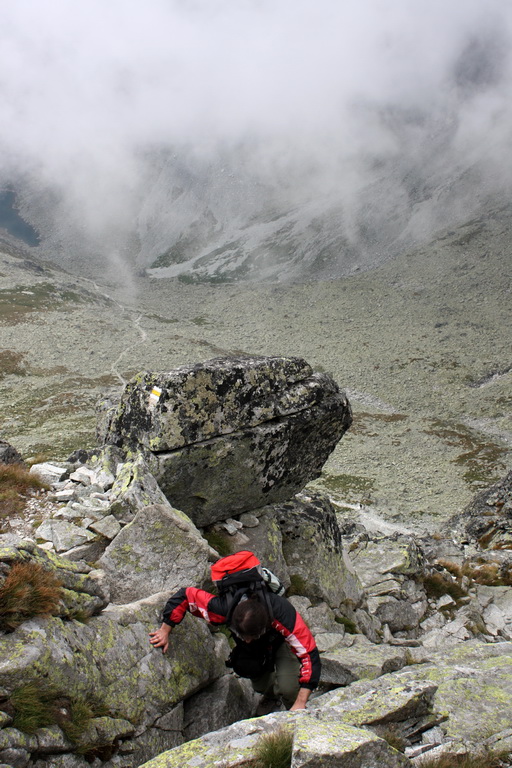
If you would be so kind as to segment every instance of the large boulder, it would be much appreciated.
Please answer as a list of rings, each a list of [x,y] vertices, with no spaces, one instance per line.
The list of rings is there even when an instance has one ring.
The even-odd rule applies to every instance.
[[[288,499],[319,475],[325,461],[353,420],[347,398],[328,374],[315,373],[305,361],[298,358],[248,357],[220,358],[162,373],[142,372],[128,383],[106,431],[105,440],[129,452],[142,452],[163,491],[173,506],[187,513],[197,525],[204,526],[242,512]]]

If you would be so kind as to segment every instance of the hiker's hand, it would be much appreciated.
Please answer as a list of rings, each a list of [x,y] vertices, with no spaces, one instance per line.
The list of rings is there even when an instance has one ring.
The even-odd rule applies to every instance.
[[[291,706],[290,711],[302,710],[306,708],[306,705],[310,695],[310,690],[305,688],[300,688],[295,703]]]
[[[149,633],[150,643],[156,648],[162,648],[162,652],[165,653],[167,652],[169,644],[169,636],[171,632],[172,627],[164,623],[158,630]]]

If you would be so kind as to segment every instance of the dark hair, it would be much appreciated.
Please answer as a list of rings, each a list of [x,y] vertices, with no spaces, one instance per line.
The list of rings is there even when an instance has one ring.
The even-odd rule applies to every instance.
[[[257,638],[269,629],[271,624],[270,614],[265,606],[261,603],[256,595],[250,595],[248,599],[240,601],[233,611],[230,623],[231,627],[236,634],[242,638],[246,637]]]

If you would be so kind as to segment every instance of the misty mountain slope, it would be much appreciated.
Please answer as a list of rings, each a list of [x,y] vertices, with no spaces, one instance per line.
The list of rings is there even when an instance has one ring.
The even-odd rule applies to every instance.
[[[328,490],[337,502],[363,506],[349,514],[384,516],[391,525],[432,527],[461,509],[476,491],[506,473],[512,462],[512,359],[510,270],[512,233],[512,210],[506,206],[445,231],[428,245],[400,255],[375,269],[327,281],[284,283],[193,284],[177,279],[137,279],[130,291],[75,277],[19,252],[17,258],[5,247],[0,258],[1,284],[10,292],[6,306],[13,306],[12,298],[32,302],[31,311],[0,315],[0,350],[3,365],[0,380],[0,434],[26,455],[41,451],[49,458],[64,458],[73,448],[94,446],[94,404],[99,397],[140,370],[164,370],[226,354],[275,354],[303,356],[314,368],[331,372],[341,387],[346,388],[354,411],[354,424],[329,459],[319,485]],[[24,291],[48,283],[41,304]],[[68,291],[81,300],[67,300]]]
[[[388,109],[378,116],[361,108],[361,113],[379,125],[391,144],[384,149],[368,147],[354,158],[341,160],[333,147],[332,164],[316,156],[287,158],[271,172],[268,167],[272,160],[258,144],[233,151],[213,161],[171,156],[163,162],[155,182],[149,189],[138,219],[139,265],[147,267],[152,278],[185,275],[192,279],[220,281],[322,279],[340,276],[378,265],[390,257],[427,241],[448,225],[457,226],[487,207],[500,205],[499,182],[490,183],[488,163],[456,152],[452,144],[458,128],[456,115],[447,115],[443,122],[420,111]]]

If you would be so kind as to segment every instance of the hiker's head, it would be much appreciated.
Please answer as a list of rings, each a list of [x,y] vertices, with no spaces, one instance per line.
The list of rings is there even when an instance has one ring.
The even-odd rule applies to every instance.
[[[247,599],[240,601],[234,610],[231,618],[230,627],[234,633],[244,641],[249,643],[259,638],[270,628],[271,622],[270,616],[268,610],[258,599],[255,594]]]

